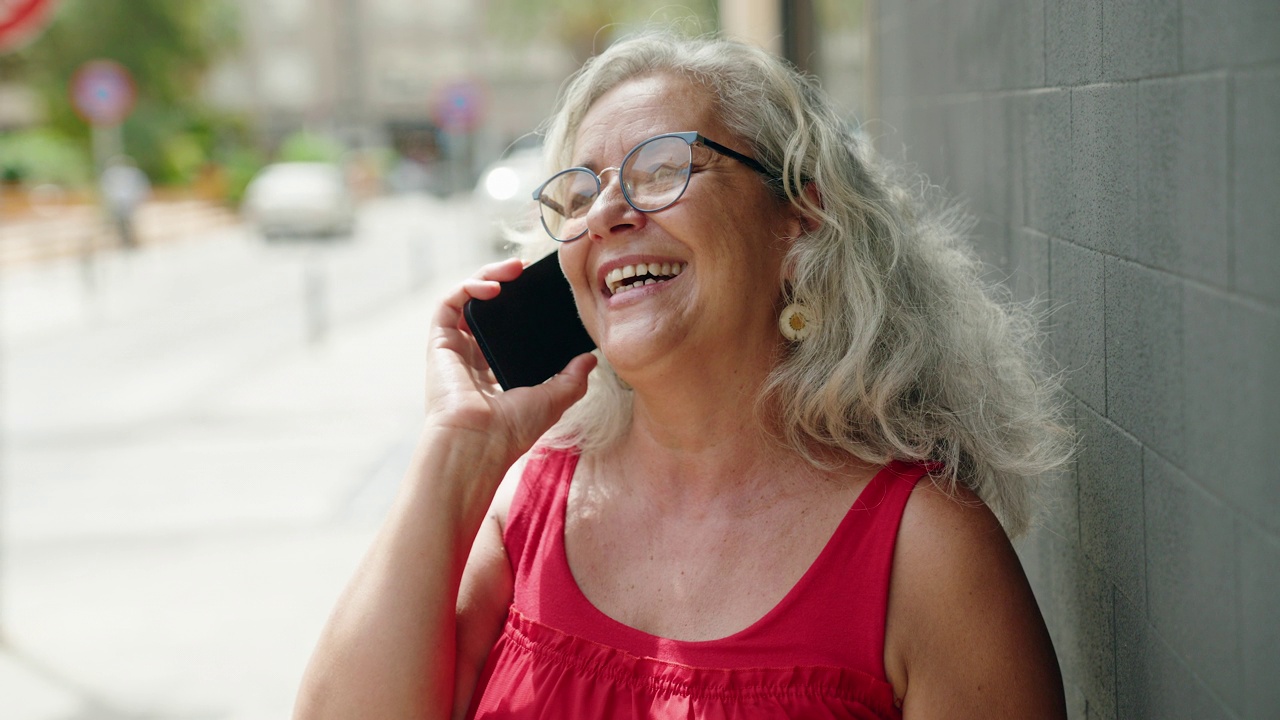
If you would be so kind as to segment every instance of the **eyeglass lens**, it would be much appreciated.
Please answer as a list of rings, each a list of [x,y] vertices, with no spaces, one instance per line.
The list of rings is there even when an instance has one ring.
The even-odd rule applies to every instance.
[[[621,185],[627,201],[636,209],[643,212],[651,212],[663,209],[678,200],[688,185],[692,152],[690,144],[681,137],[667,136],[647,140],[632,150],[625,159],[619,171]],[[579,237],[585,232],[587,215],[600,191],[600,180],[590,170],[575,168],[561,172],[546,184],[538,198],[544,226],[555,239],[565,241]]]

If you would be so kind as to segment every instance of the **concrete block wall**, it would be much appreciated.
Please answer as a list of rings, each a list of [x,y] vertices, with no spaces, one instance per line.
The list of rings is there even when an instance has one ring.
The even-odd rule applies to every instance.
[[[964,201],[979,220],[974,239],[979,253],[1020,298],[1045,303],[1051,352],[1061,367],[1080,440],[1079,456],[1067,476],[1047,489],[1043,521],[1017,545],[1056,644],[1073,718],[1280,718],[1280,465],[1273,456],[1280,447],[1280,2],[1269,0],[883,0],[875,8],[880,120],[867,126],[887,154],[903,160]]]

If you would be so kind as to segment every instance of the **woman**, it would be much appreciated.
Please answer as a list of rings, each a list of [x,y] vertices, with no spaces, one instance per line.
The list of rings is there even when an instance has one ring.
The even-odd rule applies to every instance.
[[[539,190],[545,230],[554,238],[584,324],[600,347],[540,386],[499,393],[460,314],[468,298],[492,298],[522,270],[517,260],[489,266],[446,298],[433,317],[427,419],[413,464],[390,517],[331,618],[303,682],[297,717],[885,717],[1063,717],[1062,687],[1050,640],[1009,540],[1028,523],[1028,479],[1064,462],[1067,442],[1032,354],[1033,322],[991,300],[949,226],[923,216],[915,200],[890,183],[814,86],[775,58],[734,42],[651,35],[615,44],[571,80],[545,144],[558,173]]]

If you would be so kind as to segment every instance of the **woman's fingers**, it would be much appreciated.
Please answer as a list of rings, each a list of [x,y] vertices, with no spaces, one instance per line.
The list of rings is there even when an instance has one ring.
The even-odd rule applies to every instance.
[[[497,387],[493,374],[475,341],[471,336],[463,312],[466,303],[473,299],[486,300],[496,297],[501,291],[500,283],[515,280],[523,271],[523,264],[517,257],[486,265],[453,288],[440,302],[432,318],[432,328],[429,343],[429,371],[435,379],[443,382],[431,395],[436,395],[445,388],[480,390],[484,394],[493,394]]]
[[[523,272],[523,263],[517,258],[512,258],[499,262],[483,266],[475,275],[466,279],[445,296],[435,317],[436,323],[447,328],[459,327],[462,309],[468,300],[474,299],[488,300],[497,296],[500,291],[500,283],[513,280]]]

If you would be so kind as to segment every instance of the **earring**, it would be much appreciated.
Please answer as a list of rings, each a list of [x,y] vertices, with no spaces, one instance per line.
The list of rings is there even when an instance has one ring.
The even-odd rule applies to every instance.
[[[788,341],[799,342],[807,338],[818,325],[818,320],[815,313],[806,305],[797,302],[790,304],[783,309],[779,318],[779,330]]]

